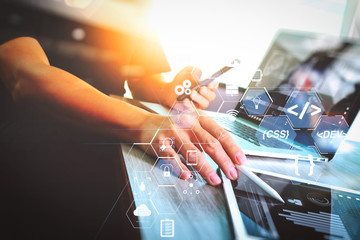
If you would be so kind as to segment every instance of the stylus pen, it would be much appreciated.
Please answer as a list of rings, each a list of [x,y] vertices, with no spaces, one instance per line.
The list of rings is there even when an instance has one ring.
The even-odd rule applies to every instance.
[[[285,202],[277,192],[271,187],[256,175],[254,173],[244,166],[237,166],[238,170],[245,175],[261,188],[263,190],[272,197],[278,200],[283,203],[285,203]]]
[[[240,60],[236,59],[231,62],[231,65],[228,65],[223,67],[211,75],[210,77],[205,79],[200,82],[200,86],[199,85],[193,88],[192,89],[192,90],[199,91],[199,90],[201,86],[206,86],[216,79],[216,78],[220,76],[234,67],[235,67],[235,63],[240,64]],[[186,95],[185,93],[183,94],[176,99],[179,101],[181,101],[185,99],[185,98],[189,98],[189,95]]]

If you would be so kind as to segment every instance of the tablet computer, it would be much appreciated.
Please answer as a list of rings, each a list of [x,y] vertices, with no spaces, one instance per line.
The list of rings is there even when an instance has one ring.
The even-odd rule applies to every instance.
[[[260,173],[256,173],[259,177],[277,191],[285,201],[285,203],[278,202],[264,193],[261,189],[242,174],[238,181],[229,181],[222,172],[224,190],[226,197],[236,239],[360,239],[360,194],[356,191],[336,189],[289,177],[284,178],[276,175],[271,175]]]

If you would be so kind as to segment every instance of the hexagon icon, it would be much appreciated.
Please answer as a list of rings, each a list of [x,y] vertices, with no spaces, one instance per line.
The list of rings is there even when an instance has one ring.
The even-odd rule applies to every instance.
[[[158,157],[169,157],[174,153],[176,152],[176,148],[180,148],[183,143],[176,130],[172,130],[162,129],[156,132],[153,138],[150,143]],[[171,135],[166,135],[166,133],[171,133]]]
[[[235,121],[236,119],[236,115],[237,117],[239,113],[239,109],[237,108],[239,103],[238,101],[236,102],[226,102],[224,101],[218,110],[219,113],[225,113],[228,115],[218,115],[221,116],[225,116],[231,121]]]
[[[152,186],[157,186],[156,181],[154,177],[151,172],[147,172],[141,171],[142,172],[134,171],[132,175],[132,178],[129,178],[129,179],[131,183],[132,195],[133,193],[134,198],[146,198],[152,195],[156,188]]]
[[[159,214],[175,214],[182,203],[183,200],[181,195],[178,192],[175,187],[171,186],[167,186],[163,187],[159,187],[152,197],[151,199],[155,206],[158,211]]]
[[[190,170],[188,171],[195,171],[195,169],[199,169],[197,170],[200,171],[205,162],[200,160],[205,158],[205,152],[198,138],[195,133],[191,130],[182,130],[187,133],[186,135],[190,137],[191,141],[192,142],[187,142],[182,144],[181,148],[178,149],[178,153],[181,159],[183,164]]]
[[[202,189],[206,183],[197,172],[193,172],[189,179],[181,181],[180,181],[177,183],[177,187],[181,195],[182,194],[183,195],[183,199],[187,199],[191,197],[195,197],[198,195],[202,193]]]
[[[195,82],[195,86],[191,86],[193,87],[200,86],[200,84],[199,83],[202,76],[202,71],[199,67],[195,66],[194,66],[191,71],[191,76],[194,82]]]
[[[320,156],[315,147],[307,146],[309,147],[304,147],[302,152],[300,153],[293,149],[291,150],[289,154],[293,154],[295,155],[294,162],[294,166],[293,164],[295,175],[300,176],[304,175],[304,174],[308,176],[313,176],[315,168],[316,164],[314,164],[314,161],[319,158],[316,156]],[[315,175],[319,175],[318,171],[315,171],[317,174]]]
[[[321,153],[325,154],[326,153],[335,153],[348,132],[349,127],[344,117],[340,115],[335,116],[322,116],[313,132],[311,134],[314,140],[315,144]]]
[[[316,123],[325,110],[318,96],[315,92],[293,91],[290,96],[284,108],[284,112],[289,118],[292,124],[295,129],[305,128],[308,129],[312,129],[315,127]]]
[[[219,89],[219,93],[222,98],[224,101],[235,102],[239,102],[240,99],[242,95],[242,89],[237,85],[239,84],[235,83],[228,82],[224,84],[224,87]]]
[[[289,151],[289,155],[292,155],[296,158],[301,161],[309,161],[309,155],[312,155],[314,161],[316,161],[320,158],[323,158],[319,153],[315,146],[301,146],[301,150],[300,148],[293,148]]]
[[[218,112],[219,109],[223,103],[224,100],[223,99],[221,95],[221,87],[214,90],[216,97],[215,95],[215,100],[211,102],[206,110],[216,112]],[[207,113],[203,112],[199,112],[199,114],[200,116],[204,114],[204,115]]]
[[[175,157],[171,157],[167,158],[159,158],[156,163],[154,168],[153,168],[152,172],[159,186],[171,186],[175,185],[183,171],[178,161]]]
[[[187,101],[189,102],[175,102],[169,112],[169,117],[171,121],[172,121],[176,128],[181,129],[191,129],[197,120],[199,116],[199,114],[196,109],[196,108],[191,101]]]
[[[256,136],[260,144],[263,146],[275,148],[289,149],[291,147],[296,136],[296,134],[286,116],[265,116],[260,125],[260,130],[257,131]]]
[[[126,213],[127,216],[130,222],[134,228],[151,228],[159,214],[156,208],[153,203],[150,199],[135,199],[130,206]]]
[[[151,171],[157,159],[157,155],[151,144],[147,143],[134,143],[128,152],[125,157],[125,161],[128,167],[132,168],[135,171],[141,171],[139,172],[147,171]],[[146,164],[134,165],[133,163],[137,161],[139,159]]]
[[[184,161],[184,164],[188,167],[192,167],[190,166],[201,168],[203,163],[202,164],[199,160],[201,152],[201,151],[196,148],[194,148],[194,144],[192,143],[186,143],[182,145],[181,149],[179,149],[179,153],[181,153],[181,155]],[[202,147],[198,144],[200,143],[197,143],[199,147]]]
[[[174,91],[179,97],[183,98],[189,96],[191,93],[193,88],[197,88],[199,85],[199,79],[201,76],[201,70],[198,68],[194,66],[194,67],[189,66],[187,67],[186,67],[175,76],[175,78],[180,79],[185,79],[181,84],[177,85],[174,87]]]
[[[265,88],[248,88],[245,92],[241,100],[240,100],[245,109],[249,116],[250,115],[264,115],[272,102],[272,100],[269,94]]]

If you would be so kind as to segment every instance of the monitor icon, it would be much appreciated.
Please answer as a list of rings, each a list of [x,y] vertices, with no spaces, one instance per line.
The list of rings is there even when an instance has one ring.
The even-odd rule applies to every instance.
[[[225,89],[225,94],[228,96],[234,96],[239,95],[239,90],[237,85],[233,84],[226,84]]]

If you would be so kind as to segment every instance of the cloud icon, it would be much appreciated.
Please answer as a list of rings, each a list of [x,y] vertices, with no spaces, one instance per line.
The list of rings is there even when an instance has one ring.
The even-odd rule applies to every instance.
[[[151,215],[151,211],[150,210],[145,204],[142,204],[136,208],[133,212],[134,215],[137,216],[149,216]]]

